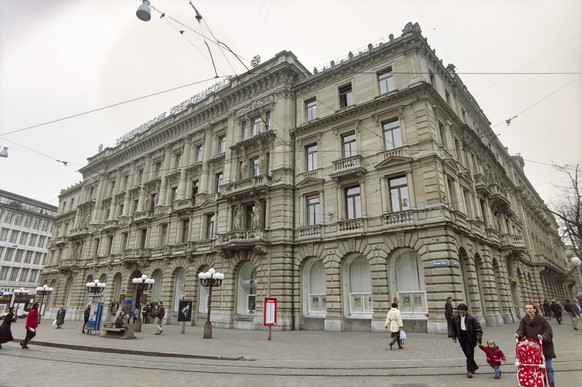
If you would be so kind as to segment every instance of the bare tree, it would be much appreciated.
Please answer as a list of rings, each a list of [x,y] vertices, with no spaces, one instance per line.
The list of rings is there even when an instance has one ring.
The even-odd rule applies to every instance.
[[[580,165],[572,166],[564,165],[566,166],[556,166],[557,170],[567,175],[570,181],[570,185],[564,188],[562,197],[555,202],[551,204],[552,208],[548,208],[549,212],[556,216],[559,224],[563,240],[567,243],[571,244],[577,257],[582,257],[582,198],[579,183],[579,169]]]

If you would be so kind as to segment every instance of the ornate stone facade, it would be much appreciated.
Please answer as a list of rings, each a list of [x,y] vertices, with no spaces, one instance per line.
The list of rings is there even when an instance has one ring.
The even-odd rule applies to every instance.
[[[227,276],[213,296],[213,325],[243,329],[262,328],[262,298],[278,298],[278,329],[297,329],[382,331],[391,300],[397,297],[409,330],[445,332],[444,303],[448,295],[468,304],[471,312],[488,325],[511,323],[521,317],[523,301],[565,296],[570,293],[568,269],[554,219],[542,210],[543,203],[523,173],[523,158],[509,155],[490,127],[489,122],[451,65],[445,68],[428,45],[417,24],[409,23],[399,35],[311,73],[286,50],[194,103],[90,158],[81,183],[60,193],[61,202],[43,281],[57,289],[53,302],[81,312],[86,301],[85,283],[95,278],[108,284],[105,299],[107,305],[136,297],[130,279],[145,273],[157,280],[144,301],[163,300],[173,322],[181,296],[194,300],[196,324],[205,319],[207,292],[199,283],[197,274],[213,267]]]

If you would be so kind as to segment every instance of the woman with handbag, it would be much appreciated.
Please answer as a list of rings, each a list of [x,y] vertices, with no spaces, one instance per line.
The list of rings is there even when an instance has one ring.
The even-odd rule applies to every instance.
[[[395,301],[391,306],[386,318],[385,327],[390,330],[392,339],[389,345],[391,350],[394,344],[398,342],[398,348],[403,350],[402,342],[400,336],[400,331],[403,327],[403,325],[400,311],[398,309],[398,305]]]

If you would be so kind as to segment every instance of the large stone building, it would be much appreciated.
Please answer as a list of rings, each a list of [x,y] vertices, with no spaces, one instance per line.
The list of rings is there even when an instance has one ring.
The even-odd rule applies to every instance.
[[[56,206],[6,191],[0,189],[0,305],[4,305],[1,309],[16,302],[26,303],[35,297],[35,292],[40,276],[41,270],[46,259],[52,228],[52,223],[57,211]],[[28,291],[28,297],[24,292]]]
[[[520,318],[523,301],[554,297],[565,298],[573,286],[554,218],[543,210],[543,202],[525,176],[523,158],[507,154],[486,117],[451,65],[445,68],[415,24],[409,23],[399,35],[310,73],[291,52],[284,51],[242,75],[222,81],[120,138],[117,145],[89,158],[88,165],[82,168],[83,182],[62,191],[48,263],[42,281],[56,289],[52,305],[64,304],[80,313],[87,299],[85,283],[95,279],[108,283],[104,298],[107,305],[136,298],[132,278],[145,274],[155,279],[154,287],[146,294],[147,301],[164,300],[173,323],[182,296],[195,301],[195,324],[205,320],[207,289],[199,285],[198,274],[212,267],[226,275],[222,286],[214,290],[212,319],[215,326],[250,329],[263,327],[263,298],[278,298],[278,328],[288,329],[384,331],[384,319],[392,299],[397,297],[409,330],[445,332],[443,305],[447,295],[468,304],[471,312],[488,325],[500,325]]]

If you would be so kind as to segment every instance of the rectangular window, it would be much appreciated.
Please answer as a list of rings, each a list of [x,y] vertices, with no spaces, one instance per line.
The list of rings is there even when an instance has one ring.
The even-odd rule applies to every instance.
[[[464,189],[463,190],[463,198],[465,206],[465,212],[467,216],[471,218],[472,216],[473,211],[472,210],[472,203],[471,196],[468,190]]]
[[[23,232],[22,232],[20,236],[20,240],[19,244],[22,245],[26,245],[28,239],[29,233]]]
[[[189,226],[190,222],[189,219],[185,219],[181,220],[181,234],[180,232],[181,238],[181,243],[185,243],[188,242],[189,238]]]
[[[203,161],[203,149],[202,145],[197,145],[195,149],[196,162],[199,163]]]
[[[111,180],[110,183],[110,195],[112,195],[114,194],[115,186],[115,180]],[[74,200],[75,199],[71,198],[70,207],[72,210],[73,206]]]
[[[21,271],[19,279],[19,281],[24,282],[26,282],[29,274],[30,269],[27,268],[23,268]]]
[[[271,123],[271,115],[270,111],[266,111],[265,114],[265,130],[269,130],[271,126],[270,121]]]
[[[164,246],[167,244],[168,232],[168,225],[166,222],[165,224],[161,224],[159,227],[159,233],[158,246]]]
[[[402,146],[402,138],[399,120],[395,119],[384,123],[383,126],[385,145],[386,149],[388,150],[400,147]]]
[[[349,84],[338,88],[339,93],[340,107],[340,108],[344,108],[353,105],[353,95],[352,88],[351,84]]]
[[[124,175],[122,179],[123,185],[122,190],[125,190],[129,189],[129,175],[127,174],[125,175]]]
[[[219,173],[215,175],[215,191],[216,193],[220,193],[223,180],[223,174],[221,173]]]
[[[29,264],[31,263],[33,256],[33,252],[31,251],[26,251],[25,257],[24,259],[24,263]]]
[[[139,168],[137,172],[137,184],[135,185],[138,185],[142,183],[143,176],[144,172],[144,170],[143,168]]]
[[[306,197],[307,211],[307,224],[310,226],[317,225],[321,224],[320,209],[320,200],[318,196]]]
[[[128,232],[124,232],[123,234],[122,232],[121,250],[121,252],[122,252],[127,249],[129,236]]]
[[[241,122],[240,131],[240,139],[243,140],[245,139],[247,135],[247,131],[246,124],[247,124],[246,120]]]
[[[144,248],[146,247],[147,233],[147,229],[145,228],[141,228],[143,229],[139,229],[138,234],[138,248]]]
[[[29,228],[31,223],[31,218],[29,216],[25,216],[24,219],[23,227]]]
[[[305,147],[306,155],[306,157],[307,171],[311,171],[315,170],[319,168],[318,163],[318,145],[316,144],[310,144]]]
[[[13,224],[19,226],[21,224],[22,220],[22,215],[17,213],[16,213],[13,220]]]
[[[37,279],[39,274],[39,270],[31,270],[30,275],[28,281],[29,282],[37,282]]]
[[[6,249],[6,253],[4,258],[5,262],[6,260],[7,262],[12,260],[14,253],[15,250],[12,248],[8,248]]]
[[[10,230],[7,228],[2,228],[0,232],[0,241],[5,241],[9,238],[8,237]]]
[[[214,238],[214,231],[215,215],[213,214],[210,214],[206,215],[206,239],[210,239]]]
[[[217,154],[220,154],[225,153],[226,149],[226,136],[224,135],[217,137],[217,143],[218,145],[217,150]]]
[[[35,246],[37,242],[38,235],[36,234],[31,234],[29,240],[29,246]]]
[[[5,266],[6,267],[1,267],[0,272],[0,280],[4,280],[3,281],[7,279],[10,268]]]
[[[199,185],[199,181],[197,180],[193,181],[192,182],[192,193],[191,198],[194,202],[196,198],[197,193],[198,195]]]
[[[439,122],[438,125],[438,132],[440,143],[441,146],[446,147],[446,134],[444,124],[441,122]]]
[[[99,252],[100,244],[101,241],[100,238],[96,238],[93,243],[93,256],[98,256]]]
[[[5,223],[9,224],[13,221],[12,220],[14,213],[10,211],[6,211],[4,218]]]
[[[260,133],[261,131],[261,123],[262,121],[260,116],[258,116],[251,119],[251,136],[254,136]]]
[[[251,169],[251,173],[253,177],[259,176],[260,175],[259,162],[259,158],[257,157],[255,158],[250,159]]]
[[[180,168],[181,164],[182,157],[182,153],[180,152],[175,154],[174,155],[174,164],[173,168],[176,169]]]
[[[114,237],[112,236],[108,236],[107,243],[107,254],[108,256],[112,254],[113,245]]]
[[[347,219],[356,219],[361,218],[361,202],[360,189],[359,185],[354,187],[347,188],[345,189],[346,207],[346,213]]]
[[[170,204],[174,202],[176,200],[177,192],[177,187],[172,187],[170,193]]]
[[[18,239],[18,237],[19,231],[15,230],[12,230],[9,241],[11,243],[16,243]]]
[[[407,177],[397,177],[389,180],[389,185],[391,201],[392,211],[396,212],[408,210],[410,209],[410,202],[409,193],[407,185]]]
[[[392,91],[395,89],[394,80],[391,67],[378,75],[378,79],[380,91],[381,95]]]
[[[38,251],[35,255],[33,263],[34,265],[38,265],[42,262],[41,261],[43,253],[39,252]]]
[[[18,274],[20,270],[20,268],[13,267],[11,272],[10,275],[9,280],[12,281],[16,281],[17,277],[18,279]]]
[[[40,223],[40,219],[38,218],[34,218],[32,223],[32,227],[34,230],[38,230],[39,228]]]
[[[159,161],[155,163],[154,168],[154,176],[156,177],[160,177],[161,175],[162,162],[160,161]]]
[[[342,137],[342,141],[343,157],[351,157],[356,155],[357,154],[356,143],[356,137],[355,133],[350,133],[352,134],[343,135]]]
[[[305,101],[306,120],[309,121],[313,120],[313,119],[317,118],[317,107],[316,100],[317,99],[313,98]]]

